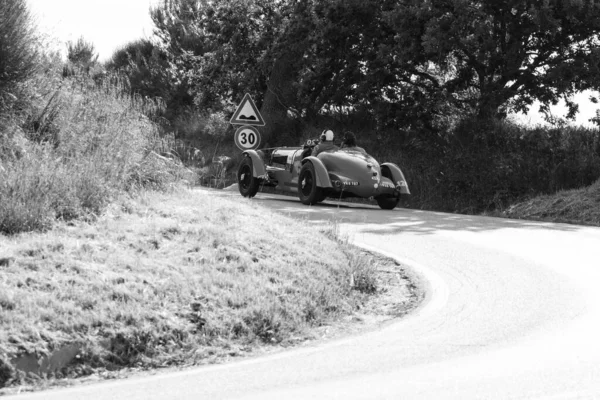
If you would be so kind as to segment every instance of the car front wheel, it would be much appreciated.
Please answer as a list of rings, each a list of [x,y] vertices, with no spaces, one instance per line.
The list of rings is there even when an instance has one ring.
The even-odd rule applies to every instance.
[[[386,210],[391,210],[395,208],[399,202],[399,197],[387,196],[380,196],[376,198],[376,200],[380,208]]]
[[[311,162],[307,162],[301,168],[298,181],[298,192],[300,200],[303,204],[309,205],[313,205],[323,200],[323,189],[317,186],[316,175],[314,167]]]
[[[240,193],[242,196],[251,198],[255,196],[258,191],[260,183],[258,179],[253,176],[253,168],[252,161],[249,157],[245,157],[240,163],[237,174],[238,186]]]

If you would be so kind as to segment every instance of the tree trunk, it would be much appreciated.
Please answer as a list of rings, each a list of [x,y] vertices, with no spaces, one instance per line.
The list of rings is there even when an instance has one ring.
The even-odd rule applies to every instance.
[[[294,87],[294,83],[298,74],[297,65],[294,61],[296,55],[291,52],[283,55],[277,59],[270,74],[264,99],[260,112],[267,125],[260,130],[263,135],[263,144],[267,147],[274,143],[281,144],[282,140],[288,137],[292,138],[295,135],[290,135],[294,129],[294,120],[288,116],[288,110],[296,104],[296,95]]]
[[[509,97],[503,87],[497,84],[487,86],[486,88],[480,91],[480,96],[477,107],[478,118],[484,120],[500,120],[506,118],[506,113],[501,108],[503,104],[505,104]]]

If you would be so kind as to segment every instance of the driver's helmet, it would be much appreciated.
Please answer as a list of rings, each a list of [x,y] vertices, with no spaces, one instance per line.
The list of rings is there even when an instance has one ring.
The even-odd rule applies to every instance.
[[[326,129],[328,130],[324,130],[321,135],[320,138],[321,141],[327,141],[332,142],[334,139],[334,134],[332,130]]]

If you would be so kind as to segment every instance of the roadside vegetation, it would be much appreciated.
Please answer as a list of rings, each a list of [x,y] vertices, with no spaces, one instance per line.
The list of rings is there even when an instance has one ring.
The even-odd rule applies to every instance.
[[[222,188],[233,182],[240,153],[234,146],[229,118],[245,92],[253,95],[267,124],[262,130],[264,146],[296,145],[330,127],[341,137],[346,129],[356,132],[360,144],[379,160],[395,162],[404,170],[413,194],[403,204],[408,207],[466,213],[502,213],[514,217],[597,223],[600,135],[597,128],[571,128],[566,122],[578,112],[571,99],[575,92],[599,87],[598,39],[600,31],[600,5],[593,2],[549,1],[536,4],[522,0],[449,1],[325,0],[289,1],[269,0],[159,1],[151,11],[156,36],[127,44],[101,63],[92,44],[82,38],[68,44],[66,60],[47,46],[34,28],[25,0],[0,1],[0,369],[0,385],[32,379],[14,370],[15,360],[34,355],[37,361],[67,346],[75,346],[75,362],[51,374],[76,377],[96,370],[200,363],[244,353],[258,343],[290,344],[310,337],[309,329],[349,312],[374,290],[374,270],[336,238],[335,230],[316,235],[308,225],[274,215],[244,201],[213,203],[210,197],[181,189],[196,184]],[[522,127],[507,118],[510,113],[524,111],[537,100],[549,123],[547,127]],[[570,110],[566,120],[551,115],[548,107],[563,98]]]
[[[587,187],[580,189],[565,190],[551,195],[543,195],[529,200],[514,204],[505,211],[503,216],[511,218],[537,220],[600,226],[600,180]]]
[[[259,345],[293,345],[312,338],[310,329],[329,323],[356,310],[376,288],[370,260],[347,247],[338,237],[334,226],[323,226],[318,234],[310,224],[282,216],[250,202],[211,196],[201,191],[178,190],[172,193],[145,192],[135,197],[124,197],[113,203],[95,222],[77,221],[59,224],[46,233],[26,233],[14,236],[1,236],[0,287],[0,370],[26,354],[34,354],[40,359],[67,346],[77,346],[71,362],[57,370],[40,373],[49,377],[76,377],[91,373],[129,368],[140,369],[199,364],[250,353]],[[10,368],[0,383],[13,385],[30,381],[36,375],[20,373]]]
[[[0,387],[27,384],[50,378],[81,377],[96,372],[203,364],[251,353],[261,346],[287,346],[314,338],[316,328],[351,314],[378,290],[374,263],[339,237],[335,226],[317,227],[273,213],[245,200],[229,201],[188,189],[198,182],[221,188],[230,164],[231,144],[225,141],[226,124],[224,114],[197,115],[191,108],[181,110],[159,96],[140,93],[134,76],[99,63],[93,45],[82,38],[67,45],[67,59],[47,49],[33,27],[25,0],[10,0],[0,3]],[[203,133],[205,140],[195,147],[181,140],[177,130],[182,125]],[[150,47],[149,55],[158,63],[166,61]],[[156,80],[151,86],[160,89],[160,82],[171,85],[169,80]],[[135,66],[127,57],[123,64]]]
[[[44,51],[42,39],[35,36],[24,0],[10,0],[1,4],[0,50],[2,50],[0,68],[0,233],[13,234],[20,232],[49,229],[57,219],[65,221],[98,216],[116,195],[143,187],[151,187],[164,190],[177,181],[186,178],[193,184],[195,178],[181,163],[173,159],[169,141],[160,135],[159,127],[152,119],[161,111],[161,100],[143,98],[125,90],[125,80],[116,76],[106,76],[96,69],[93,47],[81,40],[69,46],[69,60],[63,62],[58,54]],[[24,67],[15,69],[15,65]]]
[[[360,144],[379,160],[396,162],[404,171],[413,194],[400,203],[411,208],[466,213],[501,213],[513,204],[540,196],[590,186],[600,177],[600,136],[597,117],[586,128],[569,126],[578,109],[571,96],[579,91],[597,89],[600,76],[597,59],[600,6],[588,2],[554,1],[537,4],[519,0],[501,3],[492,0],[460,2],[445,0],[434,3],[385,1],[311,0],[299,3],[288,1],[220,1],[191,3],[183,1],[160,1],[150,13],[156,26],[155,42],[135,41],[116,53],[107,68],[130,76],[134,90],[150,96],[159,90],[168,110],[164,114],[177,138],[187,146],[202,150],[206,163],[201,184],[222,187],[234,182],[239,152],[233,145],[233,128],[222,125],[215,131],[216,121],[226,122],[245,93],[252,94],[268,124],[261,130],[264,146],[297,146],[310,137],[316,137],[325,128],[333,129],[341,140],[345,130],[354,131]],[[527,110],[537,100],[548,124],[535,127],[516,124],[509,115]],[[564,116],[551,115],[550,106],[563,99],[569,112]],[[170,65],[171,79],[165,79],[164,65]]]

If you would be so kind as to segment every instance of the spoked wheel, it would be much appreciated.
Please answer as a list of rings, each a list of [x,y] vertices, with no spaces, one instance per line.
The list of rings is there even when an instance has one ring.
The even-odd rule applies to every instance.
[[[252,161],[249,157],[245,157],[240,163],[237,174],[238,186],[240,193],[242,196],[251,198],[255,196],[258,191],[260,182],[253,175],[253,168]]]
[[[313,205],[324,199],[323,189],[317,186],[316,176],[314,167],[311,162],[307,162],[301,168],[298,181],[298,192],[300,200],[303,204],[309,205]]]

